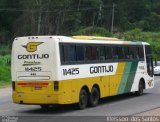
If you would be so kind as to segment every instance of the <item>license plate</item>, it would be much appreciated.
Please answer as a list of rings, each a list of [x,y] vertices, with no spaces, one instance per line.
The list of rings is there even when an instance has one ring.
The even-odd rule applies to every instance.
[[[35,86],[35,90],[41,90],[42,88],[42,86]]]

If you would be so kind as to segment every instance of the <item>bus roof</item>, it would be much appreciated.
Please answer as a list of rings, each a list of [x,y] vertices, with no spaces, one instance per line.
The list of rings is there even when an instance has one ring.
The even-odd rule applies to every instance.
[[[51,38],[49,39],[55,38],[60,39],[60,42],[67,42],[67,43],[71,42],[75,43],[76,40],[76,43],[99,43],[104,44],[102,43],[111,44],[109,43],[114,44],[124,44],[143,45],[141,44],[145,45],[149,45],[150,44],[146,42],[136,41],[127,41],[116,38],[109,37],[105,37],[91,36],[70,36],[72,37],[66,36],[56,36],[50,35],[52,36],[34,36],[18,37],[14,39],[19,40],[19,38],[26,38],[35,40],[39,38]],[[89,40],[91,41],[86,41]]]
[[[110,37],[105,37],[91,36],[72,36],[72,38],[76,39],[89,40],[105,40],[109,41],[107,40],[114,41],[118,41],[120,39],[116,38]]]

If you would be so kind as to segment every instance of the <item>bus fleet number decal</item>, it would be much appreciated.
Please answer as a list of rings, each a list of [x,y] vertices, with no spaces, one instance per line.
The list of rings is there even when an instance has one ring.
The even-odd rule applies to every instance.
[[[40,67],[25,67],[25,71],[29,72],[30,71],[41,71],[43,69]]]
[[[79,68],[72,68],[68,69],[63,69],[63,74],[64,76],[69,75],[75,75],[79,74]]]

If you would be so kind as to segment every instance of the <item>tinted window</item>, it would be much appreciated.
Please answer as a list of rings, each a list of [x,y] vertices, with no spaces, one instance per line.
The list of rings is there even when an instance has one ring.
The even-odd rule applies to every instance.
[[[128,46],[124,46],[124,51],[125,59],[130,59],[129,51],[129,47]]]
[[[86,60],[88,64],[89,63],[102,62],[108,61],[106,62],[119,61],[125,61],[125,59],[130,60],[144,60],[144,56],[143,47],[141,46],[135,46],[117,45],[107,45],[85,44],[71,44],[63,43],[65,44],[60,44],[60,49],[61,63],[64,64],[74,64],[85,63]],[[151,50],[149,46],[146,47],[146,52],[149,54],[147,55],[151,54]]]
[[[139,59],[138,47],[134,47],[134,59]]]
[[[97,49],[98,58],[99,60],[104,61],[105,59],[105,47],[103,46],[99,46]]]
[[[118,58],[118,51],[117,46],[113,46],[112,50],[113,54],[113,58],[114,60],[118,60],[119,56]]]
[[[74,61],[76,61],[76,56],[75,45],[65,45],[64,48],[64,55],[65,59],[64,57],[65,61],[65,62]]]
[[[88,60],[96,60],[97,58],[97,47],[95,46],[86,46],[85,49],[85,59]]]
[[[135,58],[135,48],[133,47],[129,47],[129,57],[131,60]]]
[[[105,54],[106,60],[112,60],[112,47],[110,46],[106,46],[105,49]]]
[[[124,59],[124,48],[122,47],[117,47],[118,60],[119,59]]]
[[[84,47],[82,46],[76,46],[76,57],[77,61],[83,61],[84,59]]]
[[[60,51],[61,63],[63,64],[65,62],[64,49],[64,45],[60,45]]]
[[[138,48],[139,58],[142,59],[144,59],[144,55],[143,46],[139,47]]]

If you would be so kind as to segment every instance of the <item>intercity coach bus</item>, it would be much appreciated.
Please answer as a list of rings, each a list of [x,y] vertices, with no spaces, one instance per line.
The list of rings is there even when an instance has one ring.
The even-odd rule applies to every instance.
[[[98,103],[100,98],[122,94],[132,92],[139,96],[143,94],[143,90],[146,89],[153,88],[154,86],[153,66],[151,48],[149,44],[145,42],[131,41],[126,41],[120,40],[116,38],[98,37],[88,36],[75,36],[71,37],[59,36],[32,36],[30,37],[19,37],[14,39],[12,50],[12,81],[13,93],[12,95],[14,103],[23,104],[39,105],[43,108],[47,108],[52,105],[57,104],[68,104],[77,103],[77,104],[81,110],[88,106],[96,106]]]

